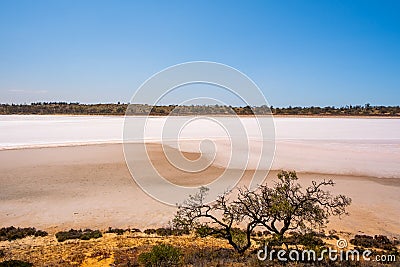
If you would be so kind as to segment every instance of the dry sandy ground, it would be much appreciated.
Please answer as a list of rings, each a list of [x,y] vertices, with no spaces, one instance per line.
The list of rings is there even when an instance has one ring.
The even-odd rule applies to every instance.
[[[144,193],[135,183],[126,167],[121,144],[110,144],[106,145],[97,145],[9,150],[0,151],[0,227],[11,225],[25,227],[31,226],[53,232],[63,229],[74,228],[96,228],[105,229],[109,227],[134,227],[142,229],[166,225],[173,216],[176,209],[156,201]],[[381,234],[400,237],[400,179],[389,179],[305,173],[299,174],[301,184],[308,185],[312,179],[334,179],[337,184],[331,191],[350,196],[354,201],[349,209],[350,215],[340,219],[333,218],[328,228],[352,233]],[[198,174],[186,173],[171,166],[163,155],[160,144],[149,144],[148,151],[153,163],[160,172],[171,181],[183,185],[196,185],[211,181],[223,171],[219,168],[211,167]],[[276,177],[276,171],[271,171],[266,182]],[[185,153],[186,158],[196,159],[199,155]],[[244,173],[244,180],[250,176],[252,172],[248,171]],[[138,161],[145,160],[138,157]]]

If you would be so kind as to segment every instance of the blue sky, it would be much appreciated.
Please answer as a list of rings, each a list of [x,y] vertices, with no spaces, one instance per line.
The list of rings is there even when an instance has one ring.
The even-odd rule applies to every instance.
[[[33,101],[76,101],[86,103],[128,101],[142,82],[155,73],[171,65],[194,60],[216,61],[229,65],[242,71],[255,81],[264,93],[270,104],[276,106],[320,106],[331,105],[340,106],[350,104],[400,105],[400,1],[217,1],[38,1],[1,0],[0,8],[0,103],[29,103]]]

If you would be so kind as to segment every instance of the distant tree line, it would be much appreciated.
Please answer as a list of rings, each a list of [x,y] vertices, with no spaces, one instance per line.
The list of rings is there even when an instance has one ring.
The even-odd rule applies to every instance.
[[[277,108],[271,107],[271,110],[274,115],[310,115],[333,116],[400,116],[400,106],[372,106],[368,103],[364,105],[348,105],[341,107],[328,106],[324,107],[317,107],[313,106],[307,107],[291,107]]]
[[[0,104],[0,115],[21,114],[30,114],[49,115],[54,114],[77,115],[122,115],[126,114],[133,115],[146,115],[148,114],[156,116],[175,115],[256,115],[282,115],[321,116],[400,116],[400,106],[371,106],[370,104],[338,107],[331,106],[321,107],[312,106],[308,107],[272,107],[263,106],[255,107],[246,106],[240,107],[213,105],[192,105],[188,106],[166,105],[153,106],[144,104],[111,103],[107,104],[83,104],[76,102],[38,102],[29,104]]]
[[[36,102],[38,103],[24,104],[0,104],[0,114],[6,115],[11,114],[33,114],[46,115],[57,114],[80,115],[120,115],[124,114],[128,104],[87,104],[59,102]]]

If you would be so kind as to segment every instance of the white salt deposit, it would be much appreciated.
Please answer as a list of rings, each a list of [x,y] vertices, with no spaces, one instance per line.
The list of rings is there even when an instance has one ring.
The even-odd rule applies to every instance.
[[[344,118],[274,118],[276,147],[273,169],[293,169],[297,171],[382,177],[391,178],[400,178],[400,119]],[[63,116],[7,115],[0,117],[0,149],[86,144],[107,143],[122,143],[124,118],[115,116]],[[229,141],[230,134],[224,128],[210,120],[195,120],[187,124],[180,132],[179,137],[181,141],[173,146],[178,146],[181,150],[191,152],[200,152],[199,145],[201,140],[208,139],[214,142],[217,152],[214,164],[226,167],[232,153],[249,154],[249,162],[245,165],[247,169],[260,168],[268,168],[268,164],[258,166],[260,148],[265,141],[261,136],[255,120],[249,117],[241,117],[240,121],[247,133],[249,141],[243,140],[242,146],[236,147],[235,151],[230,151],[231,145]],[[166,121],[166,117],[154,117],[149,119],[143,139],[138,141],[152,141],[159,142],[162,138],[162,130]],[[229,167],[236,168],[243,168],[243,162],[233,162]],[[230,123],[228,118],[223,118],[221,125]],[[204,151],[206,156],[210,156],[211,151]],[[144,117],[137,117],[138,120],[144,120]]]

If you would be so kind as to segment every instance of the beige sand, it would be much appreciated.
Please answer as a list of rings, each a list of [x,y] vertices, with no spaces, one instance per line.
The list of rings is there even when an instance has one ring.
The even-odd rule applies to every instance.
[[[145,194],[135,183],[126,167],[122,151],[122,144],[97,145],[9,150],[0,151],[0,227],[13,225],[23,227],[32,226],[52,232],[70,228],[97,228],[104,229],[108,227],[137,227],[142,229],[150,227],[164,226],[173,216],[176,209],[160,203]],[[337,183],[332,192],[349,195],[353,200],[349,216],[342,219],[332,219],[329,228],[353,233],[362,232],[368,234],[383,234],[400,237],[400,193],[400,179],[387,179],[305,173],[299,175],[301,184],[308,185],[312,179],[334,179]],[[211,181],[223,171],[219,168],[211,167],[201,173],[195,175],[179,171],[170,165],[161,152],[161,145],[149,144],[148,149],[153,163],[170,181],[183,185],[196,185]],[[185,156],[195,160],[199,155],[186,153]],[[267,182],[274,178],[277,171],[271,171]],[[252,172],[246,171],[244,179],[248,178]]]

